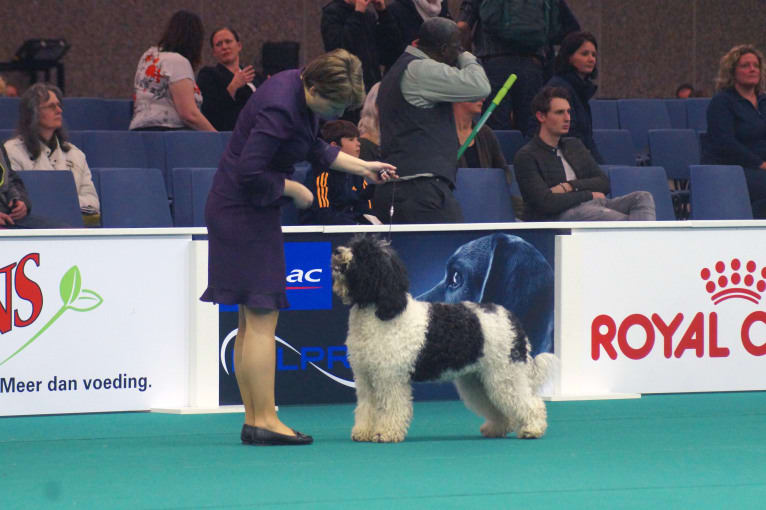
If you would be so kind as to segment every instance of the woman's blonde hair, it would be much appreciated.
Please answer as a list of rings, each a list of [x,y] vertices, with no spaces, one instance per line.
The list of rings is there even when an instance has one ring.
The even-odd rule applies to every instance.
[[[755,89],[756,95],[761,92],[766,81],[766,70],[763,65],[764,55],[751,44],[742,44],[734,47],[725,54],[720,60],[718,73],[715,82],[716,90],[721,90],[735,86],[735,73],[736,67],[741,57],[747,54],[754,54],[758,59],[760,70],[760,77],[759,82]]]
[[[306,89],[314,87],[317,94],[333,102],[344,103],[353,109],[358,108],[364,103],[365,91],[363,79],[361,62],[358,58],[347,51],[342,49],[337,49],[314,58],[304,69],[302,75],[303,84]]]
[[[376,140],[380,140],[379,121],[379,114],[377,104],[378,90],[381,82],[377,82],[369,91],[362,107],[360,115],[360,119],[358,125],[360,136],[368,135]]]

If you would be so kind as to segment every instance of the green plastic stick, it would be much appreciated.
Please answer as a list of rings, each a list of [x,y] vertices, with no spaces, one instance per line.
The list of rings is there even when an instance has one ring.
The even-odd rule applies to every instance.
[[[459,160],[470,145],[478,132],[483,126],[488,118],[503,99],[511,87],[515,82],[517,78],[516,74],[511,74],[508,78],[478,122],[469,136],[460,148],[458,152],[457,159]]]

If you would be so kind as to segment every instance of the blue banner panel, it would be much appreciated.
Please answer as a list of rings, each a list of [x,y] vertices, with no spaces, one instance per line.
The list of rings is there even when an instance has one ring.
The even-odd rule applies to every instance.
[[[491,302],[505,306],[516,314],[529,337],[535,353],[553,350],[554,237],[569,231],[525,230],[515,231],[457,231],[401,232],[391,234],[392,245],[404,262],[409,276],[411,294],[420,300],[438,302],[472,301],[482,303]],[[287,235],[287,286],[291,308],[281,312],[277,328],[276,400],[279,405],[353,402],[355,398],[352,373],[345,356],[345,338],[347,330],[348,310],[331,292],[330,258],[333,248],[347,243],[353,234],[298,233]],[[229,312],[222,307],[220,315],[220,401],[221,405],[241,403],[234,375],[233,353],[237,322],[236,308]],[[419,400],[457,398],[451,384],[426,384],[414,384],[414,399]]]

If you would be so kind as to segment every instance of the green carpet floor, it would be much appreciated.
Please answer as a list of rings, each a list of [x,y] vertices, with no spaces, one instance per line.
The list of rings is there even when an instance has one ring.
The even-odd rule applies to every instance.
[[[210,508],[359,509],[751,509],[766,509],[766,392],[649,396],[635,400],[548,403],[549,429],[543,440],[484,439],[477,433],[481,421],[458,402],[415,403],[414,419],[406,442],[399,444],[358,444],[349,440],[353,406],[282,407],[279,414],[286,423],[315,436],[315,444],[307,447],[255,447],[240,445],[238,436],[243,418],[241,414],[196,415],[186,416],[136,413],[0,418],[0,509],[206,509]]]

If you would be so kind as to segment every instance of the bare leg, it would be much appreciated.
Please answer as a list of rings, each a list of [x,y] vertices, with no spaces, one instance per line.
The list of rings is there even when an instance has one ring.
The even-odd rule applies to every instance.
[[[245,424],[262,428],[285,435],[294,435],[292,430],[280,421],[275,410],[274,390],[276,353],[275,332],[279,312],[275,310],[267,310],[255,309],[240,305],[240,328],[236,337],[235,350],[235,373],[246,412]]]

